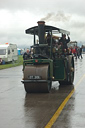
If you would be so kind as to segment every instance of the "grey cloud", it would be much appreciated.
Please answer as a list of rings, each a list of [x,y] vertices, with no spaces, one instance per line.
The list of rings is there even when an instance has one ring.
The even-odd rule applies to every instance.
[[[71,21],[69,28],[70,30],[72,39],[77,41],[81,41],[85,42],[85,22],[83,21]]]
[[[28,47],[32,45],[32,37],[31,37],[27,34],[25,34],[25,29],[23,28],[19,30],[20,29],[15,28],[15,30],[11,31],[13,29],[7,30],[9,31],[4,31],[4,29],[1,33],[0,31],[0,41],[1,39],[0,43],[6,43],[6,42],[10,43],[17,44],[17,46],[22,47],[24,48],[28,46]]]
[[[32,25],[37,23],[37,21],[34,21],[38,18],[35,19],[33,16],[34,20],[32,24],[31,22],[32,22],[29,15],[28,14],[30,13],[26,13],[27,17],[24,21],[22,21],[25,17],[22,19],[21,17],[20,20],[16,17],[17,13],[17,9],[18,10],[22,13],[24,9],[25,10],[29,12],[34,15],[36,16],[34,17],[39,17],[39,19],[44,20],[49,23],[53,23],[49,25],[53,25],[55,24],[57,26],[67,30],[71,32],[71,34],[73,37],[73,39],[85,40],[84,37],[85,37],[84,35],[85,25],[84,20],[80,21],[76,21],[76,18],[72,16],[75,14],[79,16],[79,20],[83,19],[82,18],[81,16],[83,15],[84,17],[85,13],[85,0],[65,0],[42,0],[44,1],[38,0],[4,0],[0,0],[0,9],[10,10],[11,14],[12,14],[15,21],[9,21],[12,22],[9,26],[10,28],[7,27],[7,31],[6,33],[3,29],[3,33],[1,29],[0,30],[0,40],[4,42],[16,42],[17,44],[21,44],[29,42],[29,40],[28,36],[25,35],[24,30],[28,27]],[[81,37],[82,31],[83,32],[82,39]],[[24,13],[21,15],[23,18]],[[43,17],[41,16],[44,15]],[[9,29],[11,30],[8,30]],[[29,43],[28,44],[29,46]]]
[[[85,32],[85,22],[77,21],[76,22],[74,21],[71,25],[71,26],[76,28],[77,29],[82,29],[83,28]]]
[[[50,10],[56,13],[56,11],[60,10],[64,10],[65,12],[72,13],[80,15],[84,15],[85,13],[85,0],[74,0],[76,1],[72,0],[67,1],[69,0],[49,0],[51,1],[47,0],[42,0],[44,1],[40,0],[30,0],[32,1],[28,0],[0,0],[0,9],[8,9],[12,11],[15,10],[13,11],[20,10],[28,10],[33,12],[36,13],[48,12],[48,10]]]

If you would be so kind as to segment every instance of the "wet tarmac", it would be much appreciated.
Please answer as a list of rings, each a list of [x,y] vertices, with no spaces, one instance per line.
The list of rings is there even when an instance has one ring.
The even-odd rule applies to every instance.
[[[44,128],[44,127],[48,128],[52,127],[53,128],[84,128],[85,126],[85,101],[84,103],[85,95],[85,77],[82,78],[84,79],[81,79],[84,74],[85,76],[85,55],[83,55],[83,59],[79,59],[75,60],[75,74],[74,85],[64,86],[59,86],[59,83],[57,82],[53,82],[52,85],[52,89],[50,93],[34,93],[26,94],[23,84],[21,82],[22,76],[23,78],[22,70],[22,66],[1,70],[0,71],[0,128]],[[62,110],[60,114],[53,124],[51,124],[50,120],[54,115],[57,110],[62,103],[72,90],[74,90],[74,91],[73,95],[69,99],[67,103],[63,109]],[[50,121],[50,126],[47,126],[47,125]]]

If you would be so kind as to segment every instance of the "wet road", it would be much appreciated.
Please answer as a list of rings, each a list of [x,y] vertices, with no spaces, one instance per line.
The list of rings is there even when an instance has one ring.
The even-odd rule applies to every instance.
[[[50,93],[36,93],[26,94],[24,88],[23,84],[21,83],[22,75],[22,66],[12,68],[8,69],[0,70],[0,128],[47,128],[51,128],[49,127],[56,128],[84,128],[85,126],[85,100],[84,102],[85,96],[85,55],[83,55],[83,59],[81,59],[75,60],[75,74],[74,85],[66,86],[59,86],[58,82],[53,82],[52,85],[52,89]],[[60,115],[58,110],[62,103],[63,101],[64,103],[64,105],[62,105]],[[68,97],[68,96],[70,93],[73,95],[69,98]],[[65,99],[67,98],[66,105],[65,103]],[[73,89],[73,93],[72,94],[71,92]],[[52,121],[50,120],[51,118],[52,120]]]

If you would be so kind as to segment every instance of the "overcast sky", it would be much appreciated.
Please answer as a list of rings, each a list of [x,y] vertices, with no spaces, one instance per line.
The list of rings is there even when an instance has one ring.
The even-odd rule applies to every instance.
[[[25,34],[25,30],[30,27],[37,25],[37,21],[42,20],[46,21],[46,25],[50,25],[54,26],[70,31],[70,37],[72,41],[84,42],[85,44],[85,0],[0,0],[0,44],[8,42],[9,43],[15,43],[19,46],[18,47],[21,45],[24,45],[24,47],[28,45],[31,45],[31,42],[30,42],[27,34]]]

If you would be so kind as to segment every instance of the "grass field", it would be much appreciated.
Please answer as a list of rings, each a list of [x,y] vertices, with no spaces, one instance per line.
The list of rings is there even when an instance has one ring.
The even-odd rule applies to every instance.
[[[20,56],[19,54],[18,59],[16,62],[12,62],[2,65],[0,65],[0,70],[3,69],[9,68],[21,65],[23,64],[23,58],[21,54]]]

